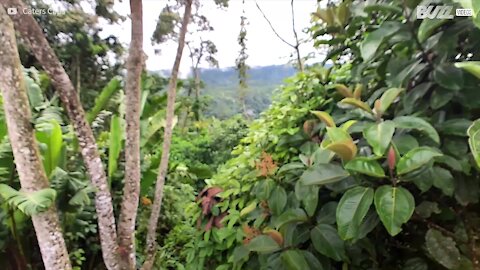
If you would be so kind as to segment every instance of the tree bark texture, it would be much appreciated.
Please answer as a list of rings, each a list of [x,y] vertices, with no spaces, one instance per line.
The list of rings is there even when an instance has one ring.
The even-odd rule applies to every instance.
[[[15,15],[10,16],[14,23],[15,28],[21,36],[23,41],[30,47],[31,51],[52,80],[52,84],[56,90],[64,106],[76,133],[84,162],[87,170],[88,175],[93,185],[96,189],[95,200],[103,258],[107,268],[111,270],[119,268],[118,259],[118,249],[116,229],[111,196],[107,179],[92,130],[86,120],[85,114],[78,95],[75,90],[71,81],[44,35],[41,28],[35,20],[32,15],[19,12]],[[27,7],[21,0],[0,0],[4,7],[16,8],[20,11]]]
[[[136,269],[135,242],[135,227],[140,190],[141,167],[140,166],[140,110],[141,90],[140,86],[141,74],[143,67],[143,33],[142,10],[142,4],[141,0],[130,0],[131,18],[132,29],[131,32],[131,40],[127,62],[127,74],[125,92],[126,90],[126,130],[125,157],[126,161],[125,166],[125,177],[121,207],[120,218],[118,224],[119,249],[121,254],[122,269]]]
[[[170,147],[172,136],[175,100],[176,96],[176,87],[179,68],[185,43],[185,38],[191,14],[192,0],[185,0],[185,9],[180,32],[176,57],[172,71],[169,83],[167,102],[166,125],[164,133],[164,138],[158,176],[156,183],[155,196],[151,214],[148,225],[147,240],[146,255],[147,257],[142,268],[144,270],[151,270],[155,259],[157,246],[156,239],[156,232],[162,203],[164,184],[168,167]]]
[[[31,121],[31,114],[23,72],[18,52],[13,25],[4,7],[0,6],[0,88],[4,102],[4,108],[8,129],[8,133],[14,156],[15,162],[23,192],[33,192],[50,187],[42,164]],[[55,204],[47,210],[32,216],[33,223],[45,268],[55,270],[72,269],[59,221]]]

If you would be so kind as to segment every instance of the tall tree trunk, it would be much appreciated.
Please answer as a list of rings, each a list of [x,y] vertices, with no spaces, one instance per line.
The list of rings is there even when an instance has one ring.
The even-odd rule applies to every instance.
[[[169,154],[173,127],[174,109],[176,94],[176,87],[179,68],[185,43],[185,38],[189,21],[191,16],[191,12],[192,0],[185,0],[185,10],[182,22],[178,44],[177,52],[169,83],[167,106],[166,125],[164,133],[164,137],[162,153],[156,185],[155,196],[151,214],[149,221],[147,236],[146,259],[142,268],[144,270],[151,270],[155,259],[157,246],[156,239],[156,232],[162,203],[164,184],[168,168]]]
[[[141,173],[140,168],[140,105],[141,93],[140,84],[141,74],[143,67],[143,33],[142,10],[142,4],[141,0],[130,0],[131,18],[132,29],[131,32],[131,40],[127,62],[126,94],[126,132],[125,157],[126,161],[125,166],[125,177],[121,207],[120,218],[118,224],[119,249],[121,254],[121,258],[122,269],[136,269],[135,242],[135,225],[139,198]]]
[[[91,128],[87,122],[84,111],[78,96],[71,81],[54,52],[48,43],[40,27],[31,14],[17,13],[19,14],[10,16],[14,23],[15,28],[23,39],[29,46],[32,52],[52,80],[52,83],[56,90],[65,108],[70,119],[78,139],[81,152],[87,171],[92,183],[96,190],[95,197],[95,203],[98,221],[103,258],[107,268],[111,270],[119,268],[118,259],[118,249],[116,229],[111,196],[105,172]],[[4,7],[16,8],[22,10],[28,7],[20,0],[0,0]]]
[[[8,129],[8,133],[22,189],[26,192],[34,192],[49,187],[48,180],[41,161],[38,147],[35,140],[33,128],[31,124],[31,113],[24,80],[23,73],[18,52],[13,25],[4,8],[0,6],[0,65],[3,69],[0,73],[0,88],[4,101],[4,108]],[[32,216],[33,223],[44,263],[46,269],[71,269],[69,257],[59,222],[55,205],[52,205],[47,211]]]

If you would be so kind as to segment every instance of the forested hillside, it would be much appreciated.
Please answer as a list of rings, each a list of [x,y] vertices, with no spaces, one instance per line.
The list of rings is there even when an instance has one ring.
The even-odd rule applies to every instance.
[[[213,31],[201,0],[166,1],[160,5],[154,33],[146,33],[145,0],[130,0],[128,19],[119,14],[117,1],[59,0],[55,1],[0,0],[0,268],[8,270],[38,269],[113,270],[155,269],[220,270],[240,269],[291,270],[480,270],[480,1],[457,0],[322,1],[310,12],[312,19],[301,34],[295,27],[296,0],[287,1],[293,33],[287,38],[268,18],[269,11],[253,4],[279,42],[291,49],[291,66],[249,67],[249,25],[246,0],[235,22],[240,23],[234,69],[201,69],[202,63],[218,67],[217,46],[207,33]],[[176,56],[170,72],[151,72],[146,65],[145,41],[163,47],[169,41],[176,44]],[[115,34],[102,39],[100,22],[119,23],[126,19],[131,33],[128,47],[118,41]],[[326,57],[318,63],[305,65],[310,56],[304,55],[307,44]],[[185,78],[179,77],[182,58],[192,63],[190,75]],[[233,0],[214,0],[215,8],[228,9]]]
[[[238,83],[238,74],[234,67],[231,68],[217,69],[200,69],[200,76],[203,83],[203,87],[201,94],[205,98],[208,105],[205,111],[205,115],[210,116],[214,116],[221,119],[227,118],[242,112],[237,100],[238,92],[239,88]],[[272,65],[273,66],[255,67],[249,68],[247,72],[247,82],[248,86],[246,103],[253,117],[256,117],[270,105],[273,92],[276,88],[282,84],[285,79],[291,76],[295,73],[295,69],[289,65],[280,66]],[[168,71],[152,71],[151,74],[169,74]]]

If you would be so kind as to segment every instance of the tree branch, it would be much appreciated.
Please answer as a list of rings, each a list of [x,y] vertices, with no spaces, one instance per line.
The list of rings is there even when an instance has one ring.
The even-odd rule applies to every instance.
[[[280,36],[278,32],[275,29],[272,24],[258,4],[256,0],[255,3],[257,8],[261,13],[265,19],[276,36],[283,42],[289,46],[295,49],[295,45],[294,45],[290,43]]]
[[[292,23],[292,27],[296,43],[296,45],[294,46],[297,56],[297,60],[299,68],[299,69],[302,73],[304,70],[304,68],[300,52],[300,43],[295,26],[295,21],[294,4],[294,0],[291,0],[291,7]]]

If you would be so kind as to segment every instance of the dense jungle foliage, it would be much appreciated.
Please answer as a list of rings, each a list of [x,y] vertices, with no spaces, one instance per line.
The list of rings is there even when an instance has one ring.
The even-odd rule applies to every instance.
[[[172,144],[157,235],[159,246],[153,269],[269,269],[282,270],[385,269],[412,270],[445,269],[459,270],[480,269],[480,184],[480,19],[480,2],[475,0],[443,1],[400,0],[384,1],[333,0],[313,11],[309,33],[316,49],[326,52],[325,61],[308,66],[288,79],[273,93],[273,103],[255,119],[221,109],[222,119],[212,117],[220,103],[208,83],[202,86],[207,94],[200,99],[190,95],[196,83],[191,78],[178,81]],[[32,117],[32,125],[50,187],[33,193],[22,191],[10,143],[4,109],[0,110],[0,264],[3,269],[44,269],[31,218],[55,204],[73,269],[105,269],[94,201],[95,190],[87,176],[77,137],[48,75],[19,40],[19,47]],[[119,213],[125,174],[126,136],[125,80],[120,71],[124,50],[113,35],[105,40],[98,36],[98,24],[89,14],[80,12],[77,1],[67,1],[69,11],[63,16],[40,21],[46,36],[77,88],[106,170],[115,213]],[[140,133],[141,167],[140,194],[135,239],[137,261],[144,262],[148,254],[143,253],[161,157],[166,118],[168,78],[144,70],[141,80]],[[473,9],[473,16],[450,19],[416,19],[416,6],[430,3]],[[93,1],[96,15],[107,20],[122,20],[107,1]],[[30,5],[47,5],[41,1],[32,1]],[[59,33],[67,35],[69,39],[59,39]],[[112,53],[118,61],[110,63]]]

